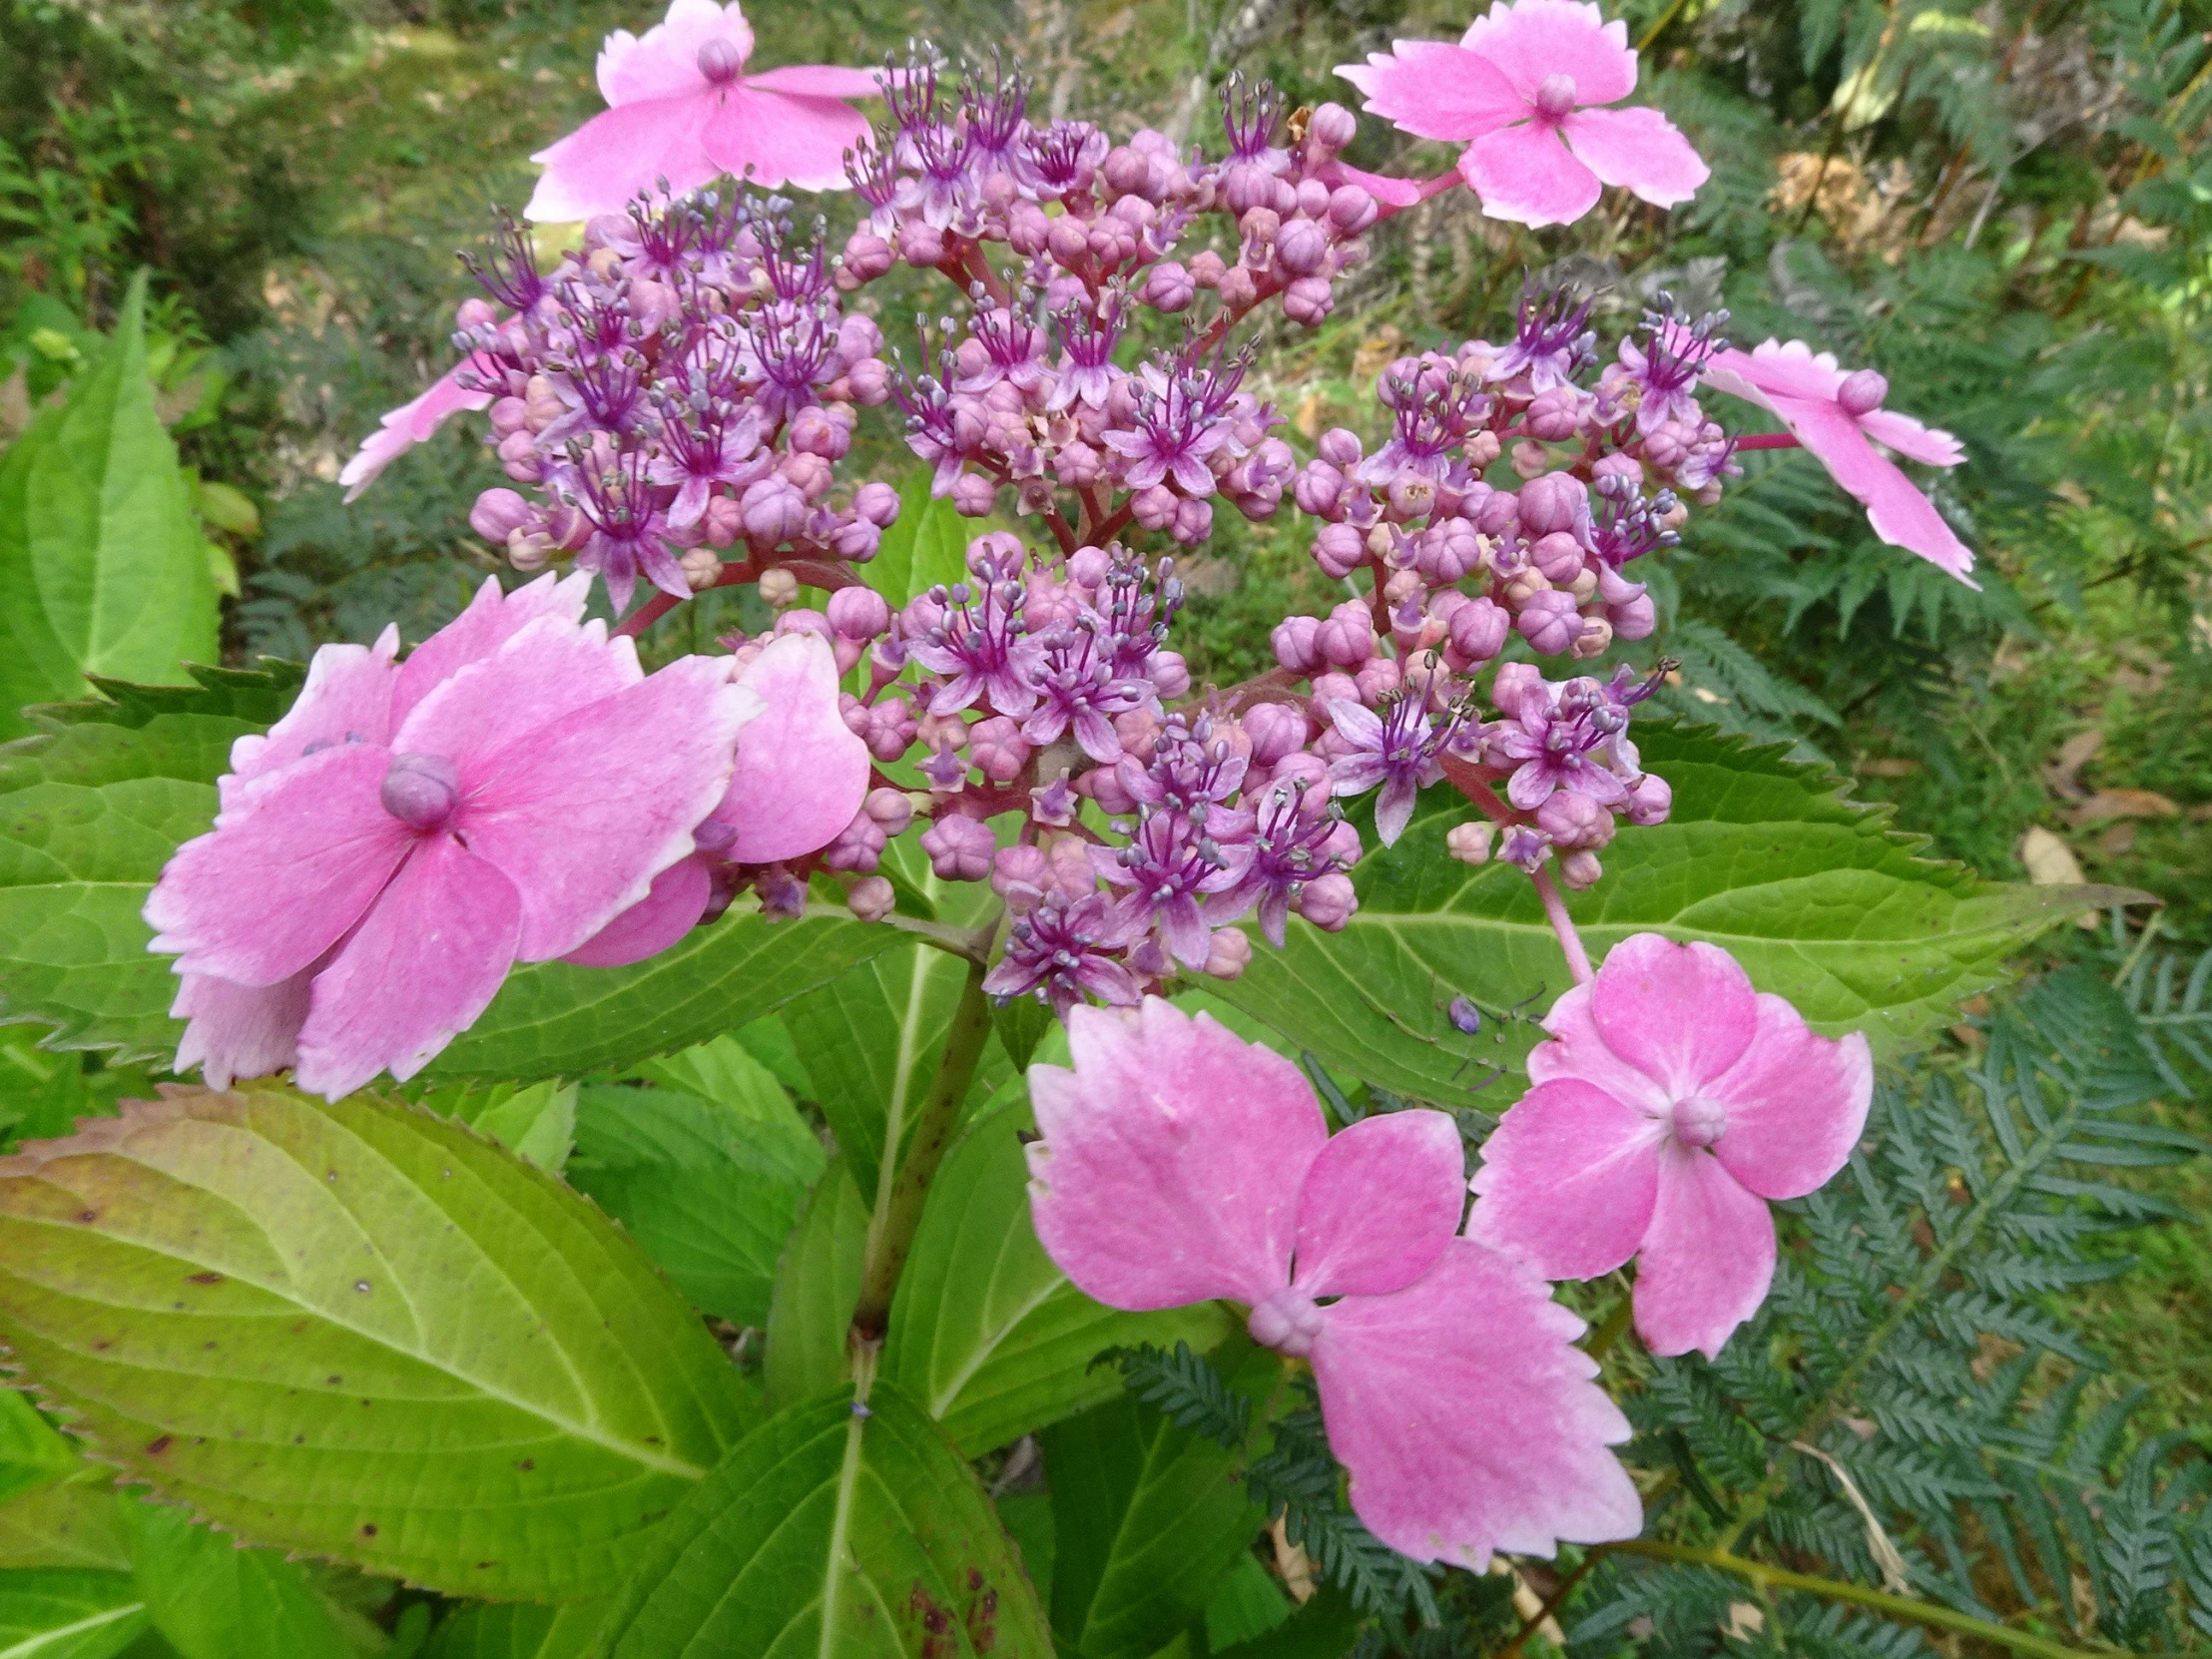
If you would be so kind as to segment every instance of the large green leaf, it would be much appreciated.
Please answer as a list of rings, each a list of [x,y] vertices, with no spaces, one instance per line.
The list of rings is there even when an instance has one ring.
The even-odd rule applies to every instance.
[[[78,1457],[72,1446],[44,1420],[25,1395],[15,1389],[0,1387],[0,1502],[66,1476],[78,1466]]]
[[[882,1364],[884,1374],[935,1417],[963,1452],[972,1456],[1121,1393],[1120,1374],[1109,1366],[1092,1370],[1091,1362],[1105,1349],[1148,1342],[1170,1347],[1180,1338],[1203,1352],[1229,1334],[1229,1320],[1216,1303],[1153,1314],[1124,1314],[1095,1303],[1071,1285],[1038,1244],[1030,1220],[1026,1165],[1018,1133],[1034,1123],[1025,1099],[991,1109],[967,1127],[937,1174],[896,1298]]]
[[[768,1326],[764,1372],[771,1404],[781,1409],[848,1378],[848,1332],[859,1295],[869,1214],[842,1156],[832,1159],[817,1182],[778,1263]]]
[[[145,1601],[129,1573],[76,1569],[0,1570],[0,1659],[108,1659],[131,1645],[148,1627]]]
[[[778,1259],[827,1155],[780,1085],[730,1037],[660,1068],[662,1075],[687,1076],[712,1094],[659,1086],[587,1086],[580,1095],[576,1151],[567,1177],[617,1219],[697,1307],[742,1326],[765,1326]]]
[[[50,1027],[48,1047],[117,1049],[116,1060],[168,1059],[183,1027],[167,1015],[177,987],[170,959],[148,954],[151,933],[139,910],[175,845],[210,829],[217,804],[214,786],[236,738],[261,730],[282,710],[298,684],[299,670],[278,664],[263,673],[194,669],[194,686],[174,688],[98,682],[104,700],[35,710],[39,733],[0,748],[0,1014]]]
[[[2045,927],[2114,896],[2105,890],[1985,883],[1962,866],[1919,857],[1925,839],[1892,832],[1886,810],[1850,803],[1836,775],[1707,728],[1638,726],[1644,764],[1673,787],[1674,811],[1665,826],[1624,830],[1603,854],[1606,876],[1567,905],[1594,958],[1627,934],[1653,930],[1679,940],[1706,939],[1735,953],[1759,988],[1788,997],[1820,1031],[1861,1030],[1888,1046],[1941,1021],[1957,1001],[1997,981],[2004,956]],[[1259,943],[1243,977],[1207,987],[1348,1074],[1402,1093],[1448,1102],[1463,1099],[1493,1064],[1515,1063],[1539,1034],[1530,1022],[1570,980],[1533,886],[1511,865],[1468,866],[1448,857],[1444,834],[1473,812],[1448,784],[1428,791],[1396,845],[1372,851],[1354,871],[1362,905],[1342,933],[1328,934],[1295,919],[1284,951]],[[1465,993],[1488,1013],[1487,1030],[1471,1041],[1445,1017],[1452,996]],[[1529,997],[1528,1019],[1506,1022],[1496,1017]],[[1480,1095],[1485,1104],[1509,1101],[1509,1084]]]
[[[607,1610],[601,1603],[593,1602],[554,1606],[526,1603],[477,1604],[462,1608],[439,1625],[421,1659],[584,1659]]]
[[[667,1521],[650,1559],[625,1589],[600,1640],[614,1659],[744,1659],[821,1654],[845,1659],[1040,1659],[1052,1651],[1033,1591],[975,1476],[933,1423],[897,1387],[878,1382],[862,1406],[842,1387],[786,1409],[755,1430]]]
[[[130,1568],[130,1552],[122,1501],[114,1487],[113,1471],[88,1464],[71,1477],[30,1490],[0,1505],[0,1568],[63,1567],[124,1571]]]
[[[869,565],[869,582],[896,609],[935,585],[956,583],[966,577],[965,551],[969,538],[968,522],[960,517],[949,498],[937,499],[930,496],[931,474],[926,466],[910,472],[900,487],[900,516],[884,531],[876,555]]]
[[[305,1568],[269,1549],[239,1549],[233,1540],[192,1521],[182,1510],[136,1501],[126,1506],[137,1584],[155,1626],[184,1659],[347,1659],[376,1652],[388,1644],[382,1632],[362,1616],[321,1591]]]
[[[588,1598],[619,1580],[648,1530],[744,1431],[755,1412],[742,1381],[692,1313],[635,1246],[585,1200],[488,1139],[429,1113],[359,1095],[329,1107],[272,1087],[221,1093],[187,1089],[0,1162],[0,1341],[103,1455],[251,1541],[326,1555],[451,1592],[550,1599]]]
[[[774,1010],[873,957],[907,942],[908,934],[843,915],[819,913],[772,923],[748,900],[649,960],[621,968],[592,968],[551,961],[517,968],[482,1017],[431,1064],[428,1075],[534,1079],[626,1067],[708,1041],[741,1021]]]
[[[1201,1615],[1268,1517],[1246,1494],[1235,1455],[1177,1426],[1163,1414],[1122,1391],[1103,1405],[1047,1428],[1041,1437],[1055,1520],[1052,1626],[1063,1644],[1090,1659],[1145,1659]]]
[[[144,320],[146,285],[143,274],[130,287],[112,340],[96,367],[78,379],[66,403],[41,414],[0,460],[0,589],[9,595],[0,618],[0,736],[27,731],[21,705],[81,696],[86,672],[145,681],[177,682],[185,661],[208,661],[218,654],[217,597],[205,543],[173,442],[160,422],[147,366]]]

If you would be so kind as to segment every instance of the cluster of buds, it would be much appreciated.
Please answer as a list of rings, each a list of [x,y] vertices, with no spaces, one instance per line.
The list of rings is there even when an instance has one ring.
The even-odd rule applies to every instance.
[[[490,396],[490,439],[508,476],[531,493],[496,487],[478,497],[470,524],[526,573],[567,555],[601,577],[617,610],[627,606],[639,576],[676,599],[741,575],[750,581],[779,566],[864,563],[899,510],[894,489],[864,482],[839,503],[832,468],[849,449],[858,405],[884,401],[888,381],[880,331],[869,316],[844,313],[822,249],[794,238],[789,203],[705,195],[590,221],[583,242],[550,276],[538,273],[527,240],[506,224],[487,261],[471,265],[488,295],[461,305],[455,342],[467,355],[460,383]]]

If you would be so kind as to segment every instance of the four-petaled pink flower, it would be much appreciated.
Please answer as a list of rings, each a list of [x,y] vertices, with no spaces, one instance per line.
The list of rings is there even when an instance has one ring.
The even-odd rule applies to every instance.
[[[866,145],[867,120],[840,100],[877,94],[874,73],[836,66],[788,66],[747,75],[755,35],[736,0],[673,0],[664,21],[640,37],[621,29],[608,36],[597,63],[598,84],[610,108],[531,159],[546,164],[525,214],[535,221],[570,221],[623,212],[632,199],[662,187],[680,198],[727,173],[763,190],[790,187],[817,191],[846,188],[843,152]]]
[[[1873,369],[1842,372],[1833,353],[1816,353],[1803,341],[1769,339],[1750,352],[1731,348],[1714,353],[1700,369],[1700,384],[1755,403],[1778,416],[1803,446],[1821,460],[1838,484],[1866,507],[1872,527],[1885,542],[1911,550],[1977,590],[1969,574],[1975,559],[1921,489],[1867,440],[1872,439],[1912,459],[1946,469],[1964,460],[1963,446],[1950,434],[1882,406],[1889,389],[1886,378]]]
[[[1451,1117],[1414,1109],[1367,1119],[1333,1138],[1310,1086],[1289,1061],[1153,997],[1131,1014],[1078,1005],[1068,1015],[1073,1071],[1039,1064],[1027,1073],[1041,1138],[1029,1147],[1033,1220],[1042,1246],[1076,1286],[1105,1305],[1140,1312],[1225,1297],[1249,1304],[1253,1338],[1313,1366],[1331,1446],[1350,1471],[1353,1508],[1382,1541],[1411,1557],[1483,1568],[1493,1550],[1549,1554],[1557,1540],[1592,1542],[1632,1537],[1641,1526],[1637,1492],[1607,1447],[1629,1437],[1629,1423],[1593,1380],[1597,1366],[1570,1344],[1584,1328],[1519,1261],[1457,1234],[1465,1188],[1461,1144]]]
[[[504,383],[498,365],[478,353],[450,369],[413,400],[382,415],[378,430],[364,439],[340,471],[337,481],[346,489],[344,500],[349,504],[371,485],[390,462],[413,445],[427,441],[453,412],[484,410],[494,399],[493,387]],[[480,381],[477,389],[463,383],[464,379]]]
[[[212,1086],[295,1064],[299,1086],[336,1099],[384,1070],[410,1077],[483,1012],[514,963],[567,955],[647,894],[654,877],[693,850],[693,831],[725,795],[743,726],[761,706],[758,696],[732,683],[730,659],[687,658],[646,677],[629,642],[581,620],[590,578],[548,576],[508,596],[489,580],[463,614],[398,663],[395,629],[372,646],[322,646],[295,706],[267,733],[235,744],[214,830],[178,848],[144,907],[157,951],[176,953],[183,982],[173,1012],[190,1020],[175,1065],[201,1064]]]
[[[1628,46],[1624,22],[1605,23],[1597,6],[1568,0],[1503,0],[1469,26],[1458,45],[1401,39],[1363,66],[1340,66],[1337,72],[1366,94],[1365,108],[1416,137],[1468,142],[1457,167],[1489,217],[1537,227],[1575,222],[1597,204],[1602,184],[1625,187],[1646,202],[1665,208],[1690,200],[1710,171],[1680,132],[1662,114],[1648,108],[1606,109],[1635,90],[1638,53]]]
[[[1529,1054],[1530,1089],[1484,1143],[1468,1235],[1519,1255],[1547,1279],[1594,1279],[1638,1257],[1633,1306],[1637,1332],[1653,1354],[1713,1356],[1765,1298],[1776,1262],[1776,1237],[1767,1201],[1810,1194],[1840,1170],[1863,1131],[1871,1099],[1871,1055],[1864,1035],[1822,1039],[1781,996],[1755,993],[1740,964],[1710,943],[1677,945],[1656,934],[1637,934],[1614,946],[1593,981],[1566,991],[1543,1022],[1552,1039]]]

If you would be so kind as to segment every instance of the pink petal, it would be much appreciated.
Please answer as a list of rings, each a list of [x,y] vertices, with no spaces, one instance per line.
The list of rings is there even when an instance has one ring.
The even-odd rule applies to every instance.
[[[722,170],[707,154],[703,134],[719,100],[709,91],[688,96],[656,98],[609,109],[530,159],[545,164],[524,216],[540,223],[584,220],[621,211],[642,192],[658,194],[660,180],[666,180],[672,195],[683,196],[711,182]]]
[[[505,873],[522,895],[522,925],[516,955],[526,962],[566,955],[648,894],[654,876],[693,850],[693,832],[726,789],[738,731],[752,700],[728,681],[729,660],[685,657],[640,684],[577,710],[517,741],[484,765],[482,784],[456,821],[471,849]]]
[[[156,932],[149,949],[181,955],[180,971],[211,975],[247,986],[270,986],[308,967],[349,929],[384,887],[414,837],[410,829],[383,809],[378,795],[393,757],[384,747],[362,744],[327,749],[260,782],[239,806],[219,812],[212,831],[183,844],[171,857],[143,910]]]
[[[1542,81],[1551,74],[1562,73],[1573,77],[1577,105],[1609,105],[1633,92],[1637,77],[1637,54],[1628,45],[1624,21],[1605,22],[1598,6],[1566,0],[1519,0],[1497,5],[1470,25],[1459,43],[1500,69],[1523,100],[1532,104]]]
[[[348,942],[312,983],[311,1008],[298,1038],[297,1086],[333,1100],[358,1088],[386,1068],[400,1081],[414,1074],[488,1007],[512,964],[522,906],[514,886],[500,871],[465,849],[449,834],[423,838]]]
[[[476,354],[449,370],[416,398],[380,417],[379,430],[365,439],[340,472],[337,481],[346,487],[345,502],[355,500],[396,456],[415,443],[426,441],[453,412],[485,409],[494,398],[490,390],[465,388],[458,378],[465,371],[491,379],[497,377],[497,366],[480,354]]]
[[[1482,58],[1457,46],[1429,41],[1395,40],[1390,53],[1370,53],[1368,66],[1340,66],[1335,73],[1362,90],[1367,111],[1417,137],[1464,142],[1530,116],[1530,100],[1518,94],[1502,72]]]
[[[548,573],[506,595],[495,578],[487,578],[462,613],[413,649],[400,669],[392,703],[392,724],[397,728],[432,690],[469,664],[491,657],[509,640],[541,616],[556,616],[572,624],[580,624],[590,589],[590,576],[581,572],[563,579]]]
[[[1735,349],[1715,355],[1714,363],[1725,357],[1769,394],[1833,401],[1846,375],[1831,352],[1816,352],[1802,340],[1781,341],[1771,337],[1754,348],[1747,358]]]
[[[1307,1173],[1298,1207],[1295,1284],[1309,1296],[1382,1295],[1402,1289],[1425,1273],[1458,1229],[1465,1200],[1464,1153],[1455,1121],[1440,1110],[1412,1109],[1365,1118],[1330,1139]]]
[[[266,1076],[295,1063],[298,1032],[308,1012],[312,967],[269,986],[250,987],[200,974],[184,974],[170,1014],[190,1021],[178,1047],[173,1068],[179,1075],[200,1064],[208,1088],[227,1089],[236,1078]]]
[[[638,685],[644,680],[631,639],[608,640],[601,620],[579,625],[560,615],[540,615],[485,657],[463,664],[447,678],[433,684],[399,723],[391,743],[395,753],[429,753],[447,758],[457,770],[464,799],[482,788],[493,759],[557,719]]]
[[[1680,946],[1655,933],[1632,935],[1611,948],[1597,974],[1591,1000],[1592,1021],[1608,1047],[1625,1062],[1655,1079],[1674,1102],[1696,1095],[1706,1081],[1726,1071],[1744,1053],[1758,1025],[1755,996],[1747,974],[1725,950],[1701,941]]]
[[[1495,131],[1475,140],[1459,158],[1460,173],[1477,195],[1486,217],[1535,227],[1570,224],[1584,216],[1599,200],[1601,187],[1597,176],[1570,154],[1554,128],[1532,122]]]
[[[825,65],[791,65],[779,67],[745,77],[745,84],[752,89],[817,98],[837,99],[880,97],[879,71]]]
[[[245,785],[300,760],[311,746],[318,750],[355,741],[384,746],[389,734],[396,671],[397,631],[388,627],[373,647],[337,643],[318,647],[309,663],[306,680],[290,709],[265,734],[244,736],[234,743],[230,758],[231,772],[218,782],[226,810],[242,799]]]
[[[1964,446],[1949,432],[1929,427],[1916,418],[1887,408],[1880,408],[1858,417],[1860,427],[1870,437],[1908,458],[1931,465],[1947,468],[1960,464],[1965,458]]]
[[[1518,1264],[1469,1240],[1456,1239],[1422,1280],[1388,1297],[1349,1297],[1322,1310],[1323,1328],[1311,1355],[1330,1443],[1351,1474],[1350,1501],[1363,1522],[1385,1544],[1419,1560],[1441,1559],[1482,1571],[1494,1551],[1550,1555],[1557,1541],[1598,1542],[1634,1537],[1642,1525],[1639,1498],[1625,1470],[1605,1447],[1628,1440],[1631,1425],[1593,1380],[1598,1366],[1571,1346],[1583,1323],[1549,1300],[1548,1288]]]
[[[1705,1085],[1702,1094],[1727,1106],[1726,1127],[1712,1150],[1731,1174],[1748,1189],[1768,1199],[1796,1198],[1820,1188],[1843,1167],[1864,1129],[1872,1094],[1871,1052],[1866,1038],[1856,1032],[1836,1041],[1814,1034],[1787,999],[1763,993],[1757,999],[1758,1031],[1744,1056],[1730,1070]]]
[[[1974,557],[1936,511],[1930,499],[1894,464],[1874,450],[1856,421],[1835,403],[1783,398],[1776,403],[1778,412],[1805,448],[1817,456],[1838,484],[1867,508],[1870,525],[1883,541],[1915,552],[1970,587],[1979,588],[1968,576]]]
[[[655,877],[646,897],[620,913],[594,935],[561,959],[579,965],[598,967],[620,966],[647,959],[674,944],[697,924],[713,893],[713,878],[706,858],[695,855],[679,859]]]
[[[1766,1203],[1740,1185],[1711,1153],[1670,1143],[1662,1154],[1654,1215],[1639,1258],[1633,1296],[1635,1326],[1646,1347],[1657,1356],[1677,1356],[1695,1349],[1714,1359],[1735,1328],[1755,1314],[1770,1285],[1776,1259],[1775,1231]]]
[[[754,34],[735,0],[726,9],[710,0],[673,0],[663,23],[648,29],[642,37],[620,29],[607,36],[597,62],[597,80],[603,97],[611,107],[699,92],[709,84],[698,65],[699,50],[711,40],[724,40],[735,48],[741,65],[754,49]]]
[[[1554,1040],[1537,1046],[1527,1057],[1527,1073],[1532,1084],[1541,1084],[1559,1078],[1572,1078],[1587,1082],[1611,1095],[1616,1100],[1657,1118],[1671,1114],[1672,1099],[1659,1083],[1615,1054],[1598,1032],[1591,1010],[1592,986],[1574,985],[1564,992],[1541,1023]]]
[[[845,725],[838,704],[838,675],[830,647],[816,635],[796,633],[777,638],[739,678],[739,684],[761,701],[762,712],[743,727],[736,741],[736,765],[727,794],[713,815],[737,830],[726,857],[748,863],[774,862],[815,851],[835,838],[860,810],[868,788],[871,761],[865,743]]]
[[[1226,1297],[1257,1303],[1288,1285],[1300,1188],[1327,1139],[1326,1121],[1307,1081],[1290,1062],[1269,1049],[1245,1043],[1203,1013],[1194,1019],[1159,998],[1147,998],[1134,1016],[1078,1005],[1067,1018],[1073,1070],[1035,1064],[1027,1075],[1041,1138],[1027,1149],[1036,1236],[1054,1262],[1089,1296],[1114,1308],[1142,1312]]]
[[[1368,173],[1332,159],[1323,165],[1314,175],[1333,188],[1349,184],[1364,188],[1382,205],[1400,210],[1414,206],[1424,199],[1422,187],[1419,181],[1393,178]]]
[[[1588,1081],[1560,1078],[1538,1084],[1507,1112],[1482,1149],[1482,1162],[1471,1184],[1478,1197],[1467,1223],[1467,1236],[1521,1257],[1546,1279],[1591,1279],[1612,1271],[1635,1255],[1653,1214],[1663,1121],[1631,1108]]]
[[[751,82],[728,89],[706,126],[703,141],[717,168],[759,189],[791,187],[819,191],[846,189],[843,153],[866,144],[870,130],[866,118],[840,101],[761,89]]]
[[[1570,149],[1605,185],[1627,188],[1644,201],[1666,208],[1689,201],[1710,176],[1710,170],[1687,140],[1662,114],[1649,108],[1633,107],[1616,110],[1593,109],[1571,112],[1560,125]]]

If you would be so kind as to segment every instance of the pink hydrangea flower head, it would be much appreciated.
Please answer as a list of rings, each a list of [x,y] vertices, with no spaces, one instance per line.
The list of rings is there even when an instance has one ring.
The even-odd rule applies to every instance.
[[[1642,1519],[1635,1489],[1606,1447],[1628,1438],[1629,1424],[1593,1380],[1597,1367],[1570,1345],[1583,1327],[1520,1262],[1456,1234],[1465,1185],[1459,1133],[1447,1114],[1414,1109],[1367,1119],[1333,1138],[1307,1080],[1284,1058],[1151,997],[1132,1013],[1076,1006],[1067,1018],[1074,1069],[1035,1065],[1028,1073],[1040,1137],[1029,1149],[1033,1222],[1043,1247],[1080,1290],[1107,1305],[1135,1312],[1225,1297],[1249,1304],[1253,1338],[1312,1365],[1332,1447],[1351,1472],[1351,1502],[1364,1523],[1394,1550],[1482,1569],[1494,1550],[1550,1554],[1557,1540],[1600,1541],[1634,1536]]]
[[[1706,942],[1680,945],[1646,932],[1615,945],[1592,982],[1566,991],[1544,1020],[1551,1039],[1529,1054],[1530,1088],[1485,1143],[1467,1231],[1475,1239],[1518,1254],[1546,1279],[1594,1279],[1638,1257],[1633,1310],[1638,1333],[1653,1353],[1714,1355],[1766,1297],[1777,1256],[1769,1201],[1810,1194],[1840,1170],[1864,1129],[1872,1092],[1871,1054],[1864,1035],[1823,1039],[1779,996],[1757,993],[1733,956]]]
[[[731,683],[729,661],[688,657],[647,678],[630,643],[581,618],[589,579],[545,577],[508,596],[489,580],[465,612],[400,663],[392,629],[373,647],[322,647],[295,706],[267,733],[236,744],[213,830],[179,847],[145,905],[154,950],[176,954],[183,982],[172,1012],[189,1020],[177,1066],[201,1064],[212,1086],[294,1063],[300,1086],[336,1099],[386,1069],[403,1079],[421,1068],[487,1007],[513,963],[565,955],[646,895],[655,877],[692,850],[694,831],[724,794],[742,725],[759,709],[758,696]]]
[[[1691,199],[1710,171],[1680,132],[1659,112],[1646,108],[1609,109],[1636,88],[1638,54],[1628,46],[1624,22],[1605,23],[1597,6],[1572,0],[1502,0],[1470,25],[1458,45],[1401,39],[1363,66],[1342,66],[1336,71],[1366,94],[1366,108],[1418,137],[1465,143],[1458,169],[1489,217],[1537,227],[1575,222],[1597,203],[1602,185],[1623,186],[1648,203],[1669,208]]]
[[[1918,487],[1868,440],[1929,465],[1949,468],[1964,460],[1963,446],[1950,434],[1883,406],[1888,381],[1875,370],[1842,371],[1833,353],[1816,353],[1804,342],[1769,339],[1749,352],[1733,348],[1716,352],[1700,370],[1700,383],[1768,409],[1824,464],[1838,484],[1867,508],[1871,526],[1885,542],[1913,551],[1972,588],[1973,555]]]
[[[747,74],[755,36],[737,1],[673,0],[664,21],[640,36],[621,29],[608,36],[596,65],[599,87],[610,108],[531,159],[546,164],[525,215],[535,221],[575,221],[623,211],[630,201],[665,184],[673,195],[687,195],[726,173],[762,188],[845,189],[844,151],[864,147],[869,125],[843,100],[877,94],[873,73],[835,66],[791,66]]]
[[[337,480],[345,489],[344,501],[350,503],[369,487],[389,463],[412,445],[429,440],[451,413],[482,410],[492,402],[494,394],[488,387],[500,383],[498,366],[478,353],[448,371],[413,400],[380,416],[379,429],[365,438],[340,471]],[[462,383],[464,377],[485,382],[483,390]]]
[[[797,632],[777,637],[738,675],[738,687],[756,702],[759,712],[739,730],[728,787],[695,835],[699,850],[662,870],[645,896],[563,959],[587,966],[620,966],[659,954],[696,926],[714,895],[714,867],[724,861],[759,865],[798,858],[830,844],[859,813],[869,791],[870,759],[865,742],[845,725],[838,703],[838,677],[832,648],[817,634]]]

